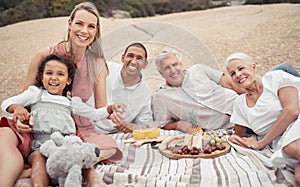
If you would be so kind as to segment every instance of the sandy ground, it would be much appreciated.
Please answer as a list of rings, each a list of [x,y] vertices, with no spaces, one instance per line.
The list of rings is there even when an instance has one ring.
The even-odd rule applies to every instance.
[[[232,53],[238,51],[244,52],[252,56],[255,61],[258,65],[258,73],[263,74],[271,67],[283,61],[289,61],[300,71],[300,32],[300,4],[275,4],[273,5],[255,5],[227,7],[207,10],[172,14],[161,16],[131,19],[114,19],[102,18],[101,23],[101,30],[103,37],[108,36],[112,32],[134,23],[157,22],[170,24],[176,27],[180,27],[190,34],[196,37],[197,41],[186,41],[186,45],[190,45],[190,43],[200,41],[204,43],[216,60],[219,69],[224,70],[224,61],[227,56]],[[1,44],[0,63],[1,67],[0,72],[0,103],[6,98],[20,93],[25,80],[25,76],[32,57],[39,48],[53,44],[61,40],[66,33],[67,21],[67,17],[60,17],[28,21],[6,26],[0,28]],[[159,47],[148,46],[150,53],[154,50],[162,49]],[[179,40],[176,35],[170,34],[170,40]],[[112,42],[121,41],[123,36],[110,41]],[[156,87],[156,81],[150,82],[152,87]],[[121,57],[115,55],[116,60]],[[113,45],[108,42],[104,45]]]

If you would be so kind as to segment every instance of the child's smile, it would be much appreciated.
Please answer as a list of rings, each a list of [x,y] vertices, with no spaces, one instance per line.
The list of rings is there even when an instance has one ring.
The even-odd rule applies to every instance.
[[[46,63],[45,68],[43,73],[43,77],[42,79],[44,87],[50,94],[57,95],[62,95],[63,91],[67,84],[70,84],[71,81],[69,80],[68,75],[68,70],[66,65],[58,61],[54,60],[51,60]]]

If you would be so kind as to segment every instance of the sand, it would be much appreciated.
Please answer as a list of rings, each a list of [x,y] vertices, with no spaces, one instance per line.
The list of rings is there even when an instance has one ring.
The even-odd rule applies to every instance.
[[[252,56],[258,66],[258,73],[263,74],[271,67],[281,62],[286,61],[291,63],[300,71],[300,31],[300,4],[273,4],[271,5],[258,5],[236,6],[219,8],[201,11],[196,11],[172,14],[152,17],[128,19],[123,19],[101,18],[101,31],[103,37],[109,36],[109,34],[119,29],[119,30],[131,24],[150,22],[165,24],[169,24],[173,27],[177,27],[196,37],[198,41],[187,41],[182,47],[193,42],[201,41],[208,49],[215,59],[220,70],[224,70],[224,61],[227,56],[232,53],[238,51],[244,52]],[[16,24],[0,27],[1,42],[0,65],[1,63],[0,78],[0,103],[6,98],[17,94],[21,92],[25,79],[26,74],[31,60],[36,51],[42,47],[48,46],[61,40],[65,35],[67,28],[67,17],[58,17],[21,22]],[[176,35],[170,34],[170,40],[179,40]],[[125,39],[120,36],[113,41],[117,46],[116,42]],[[151,87],[156,87],[158,83],[154,81],[150,81]],[[150,51],[161,49],[151,46]],[[117,60],[121,57],[117,54],[113,58]]]

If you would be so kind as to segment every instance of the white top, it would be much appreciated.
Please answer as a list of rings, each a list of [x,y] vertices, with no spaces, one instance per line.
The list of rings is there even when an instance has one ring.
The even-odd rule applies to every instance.
[[[96,109],[82,102],[81,98],[77,97],[73,97],[72,96],[71,101],[67,98],[68,97],[49,94],[46,90],[43,90],[43,95],[42,93],[41,99],[45,102],[52,102],[67,106],[72,108],[72,112],[75,114],[83,116],[92,120],[98,121],[104,119],[109,115],[107,111],[106,107]],[[29,106],[36,102],[38,98],[40,91],[39,87],[34,86],[30,86],[29,88],[22,93],[4,100],[1,106],[2,111],[7,112],[7,108],[11,105],[14,104],[18,104],[24,106]]]
[[[186,70],[184,80],[181,87],[172,87],[165,85],[161,87],[153,97],[153,104],[152,104],[155,122],[162,127],[168,123],[180,120],[190,122],[192,113],[194,113],[201,127],[209,130],[221,128],[228,128],[233,126],[229,123],[230,115],[232,112],[234,101],[238,95],[233,90],[225,88],[218,84],[223,73],[223,72],[217,70],[200,64],[198,64],[191,67]]]
[[[107,100],[108,104],[119,103],[124,103],[126,106],[126,117],[125,121],[132,123],[139,124],[143,125],[148,127],[153,125],[153,120],[151,106],[152,91],[147,84],[143,79],[138,83],[130,87],[125,87],[122,80],[121,75],[122,64],[112,62],[108,62],[109,74],[107,78],[106,87]],[[116,131],[115,126],[112,121],[108,120],[103,120],[100,122],[95,123],[97,131],[99,131],[107,133]]]
[[[263,91],[261,95],[258,99],[254,107],[248,107],[246,101],[246,94],[240,95],[237,99],[234,105],[234,109],[230,120],[232,123],[241,125],[247,127],[251,129],[258,135],[262,137],[266,135],[281,112],[282,108],[278,95],[278,89],[288,86],[292,86],[297,88],[299,93],[297,98],[300,106],[300,78],[291,75],[285,72],[280,70],[272,71],[267,73],[262,77]],[[289,127],[282,136],[273,141],[271,147],[275,150],[279,150],[284,146],[295,140],[300,138],[300,115],[297,120],[291,123]]]

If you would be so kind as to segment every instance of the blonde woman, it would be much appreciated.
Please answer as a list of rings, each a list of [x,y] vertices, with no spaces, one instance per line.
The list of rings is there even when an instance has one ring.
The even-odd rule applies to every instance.
[[[25,90],[31,85],[35,85],[36,81],[35,78],[37,74],[40,63],[46,56],[52,53],[56,53],[71,56],[77,65],[77,69],[75,74],[72,92],[72,96],[79,96],[85,103],[94,93],[94,104],[95,108],[100,108],[107,105],[106,98],[106,77],[108,73],[106,62],[101,45],[100,22],[99,14],[94,4],[89,2],[84,2],[75,6],[68,21],[68,34],[66,39],[53,46],[43,48],[38,51],[33,58],[28,71],[23,90]],[[74,115],[75,123],[77,127],[77,133],[84,141],[97,144],[101,151],[99,161],[107,160],[110,161],[115,161],[122,158],[122,153],[119,149],[115,141],[111,137],[95,131],[95,127],[88,119],[80,116]],[[89,170],[87,174],[89,185],[93,186],[97,181],[93,171]],[[29,127],[20,123],[16,123],[16,128],[22,133],[31,131]],[[34,177],[39,176],[39,171],[32,171],[30,176]],[[20,141],[21,137],[16,141],[17,147],[28,140]],[[18,164],[18,172],[14,174],[20,173],[20,164]],[[21,155],[16,158],[20,159]]]

